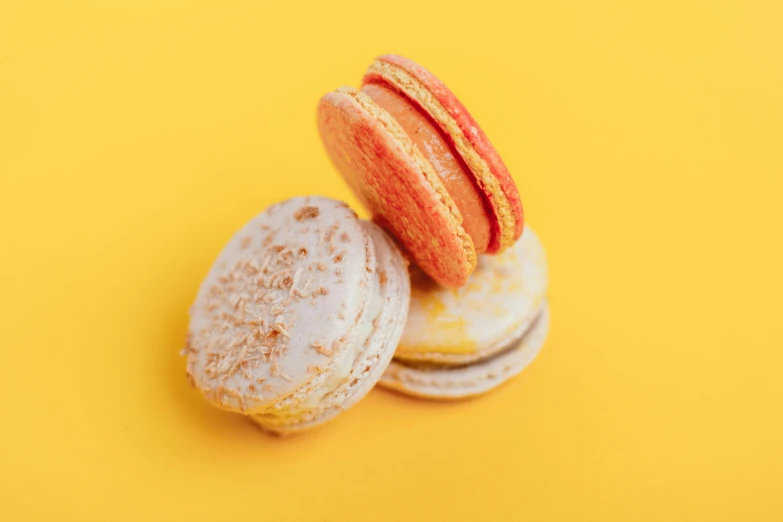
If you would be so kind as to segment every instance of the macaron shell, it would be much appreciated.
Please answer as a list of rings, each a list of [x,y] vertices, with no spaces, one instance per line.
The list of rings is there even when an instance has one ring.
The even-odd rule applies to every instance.
[[[464,366],[421,367],[406,365],[395,360],[389,366],[379,384],[384,387],[406,394],[424,398],[437,399],[461,399],[483,394],[497,387],[517,375],[535,359],[543,346],[548,334],[550,321],[549,308],[545,304],[540,315],[516,347],[488,359]]]
[[[462,286],[475,267],[477,256],[471,239],[461,225],[462,219],[453,201],[434,171],[399,125],[367,96],[354,89],[344,88],[322,97],[318,107],[318,126],[328,154],[349,185],[380,225],[390,231],[410,254],[418,265],[443,286],[453,287]]]
[[[365,83],[380,81],[390,84],[414,101],[438,123],[443,131],[451,137],[455,146],[476,177],[476,182],[483,190],[498,222],[500,233],[496,241],[490,244],[488,253],[500,252],[514,243],[521,236],[524,226],[524,216],[521,199],[515,183],[499,155],[487,137],[467,110],[447,87],[425,68],[406,58],[396,55],[383,55],[370,67],[364,78]]]
[[[372,332],[355,363],[349,379],[334,392],[323,398],[323,408],[296,417],[278,418],[270,416],[254,416],[253,419],[266,430],[281,434],[290,434],[305,430],[329,421],[358,402],[377,384],[390,362],[400,338],[406,321],[410,299],[410,281],[406,263],[399,249],[383,230],[373,223],[363,220],[362,225],[373,242],[377,256],[377,263],[374,271],[381,307],[381,311],[372,322]]]
[[[367,236],[354,212],[341,202],[321,197],[293,199],[270,207],[245,225],[226,245],[202,284],[191,312],[187,349],[188,373],[193,383],[209,401],[221,408],[250,414],[287,407],[305,399],[311,390],[321,386],[348,353],[344,342],[358,321],[367,297]],[[323,368],[322,372],[313,371],[314,365]]]
[[[431,118],[406,96],[393,87],[382,82],[364,83],[360,91],[369,97],[396,121],[411,140],[416,148],[433,168],[454,202],[463,220],[461,224],[472,240],[477,254],[486,253],[488,246],[498,235],[498,226],[482,190],[477,187],[474,175],[456,150],[451,140]]]
[[[482,256],[475,271],[465,286],[457,289],[441,288],[420,277],[413,278],[409,319],[395,357],[406,361],[426,361],[444,364],[463,364],[487,357],[506,348],[510,342],[523,334],[538,314],[545,300],[548,283],[548,270],[544,249],[533,230],[528,226],[522,237],[512,248],[497,256]]]
[[[398,353],[396,359],[403,363],[409,362],[411,363],[434,364],[444,366],[462,366],[489,358],[496,354],[504,352],[511,346],[517,343],[531,327],[546,305],[542,303],[533,314],[524,320],[512,331],[504,338],[491,345],[475,351],[462,353],[427,352],[410,354],[400,357]]]

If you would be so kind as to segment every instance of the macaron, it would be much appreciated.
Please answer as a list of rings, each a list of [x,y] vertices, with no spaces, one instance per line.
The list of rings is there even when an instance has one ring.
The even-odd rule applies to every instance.
[[[435,399],[462,399],[480,395],[490,391],[522,372],[537,356],[547,337],[549,326],[549,307],[545,305],[525,335],[506,350],[492,357],[470,364],[459,366],[418,364],[392,361],[381,380],[381,386],[420,398]]]
[[[547,337],[549,326],[549,310],[547,302],[548,270],[544,249],[533,231],[528,227],[522,237],[512,248],[497,256],[483,256],[467,284],[459,289],[442,288],[421,274],[413,276],[409,317],[394,359],[381,380],[381,385],[416,396],[435,398],[463,398],[483,393],[498,386],[520,372],[534,359]]]
[[[271,432],[287,433],[303,430],[330,420],[360,400],[381,378],[401,337],[409,307],[410,283],[406,262],[393,241],[374,222],[359,219],[344,203],[323,197],[295,198],[272,206],[248,222],[225,246],[201,285],[191,312],[186,348],[187,376],[208,402],[222,409],[246,415]]]
[[[514,244],[522,233],[524,225],[522,203],[515,184],[499,155],[478,125],[452,92],[430,72],[408,59],[394,55],[385,55],[378,58],[367,71],[360,90],[345,87],[324,96],[318,106],[317,117],[319,130],[329,156],[350,187],[376,220],[398,240],[420,268],[442,286],[452,287],[463,286],[475,268],[480,254],[498,254]]]

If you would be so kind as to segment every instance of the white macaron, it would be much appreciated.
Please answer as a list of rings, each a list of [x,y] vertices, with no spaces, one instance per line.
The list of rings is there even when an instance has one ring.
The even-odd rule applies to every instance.
[[[223,249],[200,288],[191,315],[186,351],[188,376],[209,402],[223,409],[248,415],[268,430],[285,433],[301,430],[327,421],[359,401],[380,378],[390,360],[402,333],[410,301],[410,284],[406,263],[392,240],[372,222],[361,220],[342,202],[320,197],[295,198],[272,206],[245,225]]]
[[[533,360],[546,339],[549,326],[549,312],[546,298],[548,274],[545,252],[536,235],[527,227],[516,245],[498,256],[482,256],[476,269],[465,286],[457,289],[441,288],[414,270],[411,306],[408,321],[394,359],[380,384],[411,395],[435,398],[460,398],[480,394],[498,386],[519,372]]]

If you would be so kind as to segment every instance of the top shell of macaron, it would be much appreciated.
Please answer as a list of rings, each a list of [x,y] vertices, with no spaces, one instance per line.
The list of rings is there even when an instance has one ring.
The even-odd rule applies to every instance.
[[[209,401],[225,409],[253,413],[263,412],[304,387],[317,386],[328,378],[330,365],[344,349],[364,307],[374,250],[355,213],[342,202],[320,197],[293,198],[270,207],[245,225],[226,245],[200,287],[196,301],[192,308],[187,347],[188,375]]]
[[[504,253],[496,256],[483,256],[467,285],[457,289],[439,288],[426,278],[414,277],[409,318],[396,355],[400,359],[458,361],[477,353],[492,353],[505,346],[515,335],[520,335],[535,319],[545,301],[549,278],[545,251],[536,234],[528,227],[518,242]]]

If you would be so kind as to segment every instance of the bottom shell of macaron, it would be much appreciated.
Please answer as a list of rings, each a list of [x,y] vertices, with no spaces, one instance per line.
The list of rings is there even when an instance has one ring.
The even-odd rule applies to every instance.
[[[518,342],[512,342],[507,350],[487,358],[469,364],[456,366],[431,363],[417,363],[395,360],[388,367],[379,384],[384,387],[413,396],[432,399],[460,399],[472,397],[486,393],[498,387],[520,373],[535,359],[543,346],[548,335],[550,322],[549,305],[545,303],[536,319]]]

